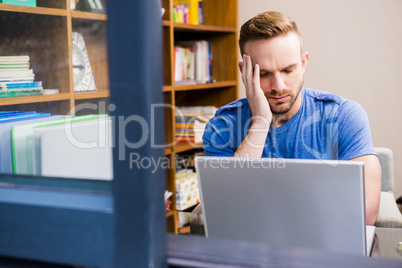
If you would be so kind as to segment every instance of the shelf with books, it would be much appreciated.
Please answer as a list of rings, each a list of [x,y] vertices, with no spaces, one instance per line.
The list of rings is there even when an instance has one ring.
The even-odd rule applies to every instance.
[[[57,89],[61,93],[70,93],[69,74],[69,67],[66,63],[68,59],[67,28],[66,17],[54,16],[46,16],[37,14],[0,11],[0,23],[3,27],[0,30],[1,41],[0,52],[1,56],[23,56],[28,58],[28,65],[33,74],[34,81],[40,81],[43,89]],[[30,101],[25,98],[10,100],[5,100],[2,102],[14,103],[20,100],[28,104]],[[36,96],[31,102],[39,102],[43,99]],[[24,80],[29,80],[29,77],[25,77]]]
[[[193,106],[211,106],[220,107],[233,101],[238,98],[238,45],[237,0],[202,0],[202,20],[201,24],[179,23],[178,16],[174,17],[174,10],[173,6],[180,3],[174,0],[162,0],[162,7],[166,9],[161,22],[163,28],[164,80],[164,86],[162,90],[165,98],[165,103],[178,107]],[[202,143],[181,142],[175,142],[170,155],[175,164],[169,169],[166,186],[169,191],[173,193],[172,201],[175,206],[176,194],[175,187],[177,158],[184,154],[194,155],[202,150]],[[207,49],[202,51],[208,51],[208,56],[203,55],[198,61],[202,58],[204,62],[198,69],[207,71],[201,71],[202,75],[197,75],[197,67],[193,68],[186,63],[191,62],[195,66],[192,56],[186,56],[192,54],[196,55],[199,50],[190,48],[201,42],[208,43]],[[166,134],[171,138],[177,138],[178,133],[175,127],[175,116],[170,112],[166,122]],[[192,139],[191,132],[187,127],[179,131]],[[179,225],[177,221],[174,232],[179,233]],[[175,57],[179,59],[180,66],[176,65]],[[181,51],[177,47],[183,47],[185,52]],[[179,4],[185,4],[184,0]],[[204,60],[208,59],[206,64]]]
[[[70,10],[70,0],[55,1],[43,0],[36,0],[36,7],[6,4],[0,4],[0,34],[1,38],[0,47],[0,56],[29,56],[30,64],[35,76],[35,81],[41,81],[43,89],[56,89],[56,94],[0,98],[2,110],[9,110],[13,107],[24,110],[29,109],[36,110],[37,106],[42,112],[57,113],[68,113],[79,102],[95,100],[103,101],[109,97],[109,88],[107,54],[107,38],[106,34],[107,16],[103,14],[73,10]],[[96,85],[96,90],[77,93],[73,91],[73,69],[71,37],[74,31],[81,32],[85,39],[85,43]],[[10,92],[18,96],[21,92]]]

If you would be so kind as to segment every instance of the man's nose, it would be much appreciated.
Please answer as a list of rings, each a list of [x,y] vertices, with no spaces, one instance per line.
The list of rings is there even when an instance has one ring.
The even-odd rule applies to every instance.
[[[281,92],[285,87],[284,79],[283,78],[280,73],[275,73],[271,78],[271,89],[274,91]]]

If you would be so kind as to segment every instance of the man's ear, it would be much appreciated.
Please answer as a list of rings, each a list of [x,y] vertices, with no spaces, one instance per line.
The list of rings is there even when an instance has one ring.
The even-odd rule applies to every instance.
[[[243,62],[239,62],[238,65],[240,72],[242,73]]]
[[[306,52],[302,55],[302,63],[303,75],[307,67],[309,59],[309,54],[310,53]]]

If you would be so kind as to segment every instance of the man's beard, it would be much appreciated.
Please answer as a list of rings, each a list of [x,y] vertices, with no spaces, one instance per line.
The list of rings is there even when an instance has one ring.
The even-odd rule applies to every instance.
[[[299,86],[299,88],[296,94],[292,100],[291,101],[290,105],[288,106],[283,107],[279,107],[276,109],[270,105],[270,107],[272,114],[276,115],[280,115],[288,113],[291,110],[299,96],[303,85],[304,83],[304,79],[303,79]]]

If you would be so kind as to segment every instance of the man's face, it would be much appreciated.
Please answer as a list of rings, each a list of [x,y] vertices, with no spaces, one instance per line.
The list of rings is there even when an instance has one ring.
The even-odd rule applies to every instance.
[[[299,109],[301,105],[301,99],[300,92],[304,80],[303,76],[308,60],[308,53],[301,54],[301,46],[297,34],[290,33],[286,35],[282,35],[266,40],[253,40],[246,43],[244,49],[245,54],[250,55],[254,66],[259,63],[260,69],[260,79],[261,87],[269,103],[271,110],[274,115],[284,115],[290,119]]]

